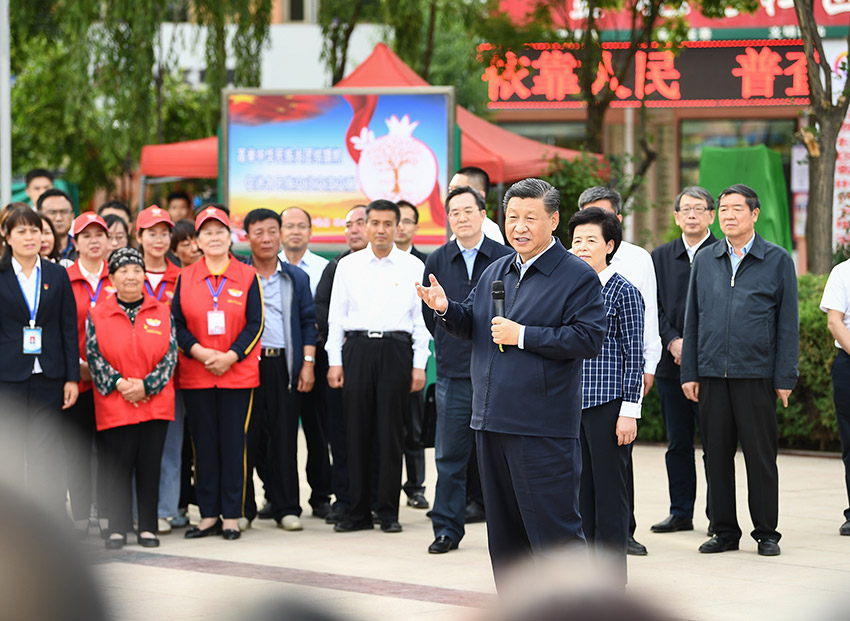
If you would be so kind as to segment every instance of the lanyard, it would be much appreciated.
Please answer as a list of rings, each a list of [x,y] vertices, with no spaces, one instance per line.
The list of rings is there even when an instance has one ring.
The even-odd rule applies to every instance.
[[[222,279],[217,289],[214,291],[210,281],[210,277],[206,277],[206,282],[213,299],[214,306],[214,310],[218,310],[217,305],[217,301],[220,294],[226,281],[226,277],[222,277]]]
[[[155,296],[157,302],[159,302],[165,289],[165,280],[163,279],[160,284],[159,288],[159,293]],[[148,293],[151,297],[155,297],[152,289],[150,283],[146,280],[144,284]],[[220,292],[220,288],[219,291],[215,295]]]
[[[29,300],[24,292],[23,284],[19,281],[19,285],[29,311],[30,317],[29,324],[30,328],[35,328],[35,320],[40,297],[41,281],[41,276],[40,267],[36,267],[36,283],[34,299],[34,303],[31,307]]]
[[[90,298],[91,306],[93,308],[95,307],[103,284],[104,280],[105,279],[101,279],[98,283],[96,290],[92,293],[90,287],[87,282],[83,283],[86,285],[87,292]]]

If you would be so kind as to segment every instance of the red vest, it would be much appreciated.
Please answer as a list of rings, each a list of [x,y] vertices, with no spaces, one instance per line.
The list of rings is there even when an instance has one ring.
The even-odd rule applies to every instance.
[[[254,268],[232,258],[226,270],[218,279],[219,284],[222,277],[227,278],[218,299],[218,310],[223,311],[225,316],[225,333],[220,335],[208,335],[208,311],[214,310],[213,298],[206,281],[207,277],[214,290],[217,286],[216,279],[210,273],[203,259],[190,266],[183,268],[180,277],[180,307],[186,322],[186,327],[202,346],[225,352],[229,350],[246,324],[246,306],[249,289],[258,278]],[[178,387],[182,389],[230,388],[234,389],[255,387],[259,385],[259,369],[260,351],[257,346],[260,339],[259,334],[249,348],[246,356],[231,367],[229,371],[220,377],[212,374],[199,361],[187,356],[181,357],[179,382]]]
[[[80,269],[80,262],[78,258],[67,270],[76,304],[80,358],[84,361],[86,360],[85,344],[86,340],[86,320],[90,310],[107,299],[114,296],[115,290],[108,278],[108,272],[105,260],[100,275],[100,290],[92,290],[90,285],[83,275]],[[84,392],[92,389],[92,381],[79,381],[79,392]]]
[[[150,295],[158,301],[167,304],[170,308],[177,280],[182,270],[171,262],[166,259],[167,268],[158,286],[154,288],[146,276],[145,294]]]
[[[133,324],[118,304],[114,295],[90,311],[101,355],[124,377],[144,379],[164,357],[168,350],[171,328],[170,308],[165,304],[159,303],[149,297],[145,297]],[[168,385],[159,393],[150,396],[147,403],[139,403],[137,408],[125,400],[117,389],[105,397],[95,390],[94,398],[97,429],[101,430],[153,420],[174,420],[174,389],[173,380],[169,379]]]

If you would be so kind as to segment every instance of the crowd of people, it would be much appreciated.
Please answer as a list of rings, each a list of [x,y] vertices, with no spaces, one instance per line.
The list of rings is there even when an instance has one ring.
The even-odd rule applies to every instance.
[[[303,208],[255,209],[243,217],[250,253],[245,261],[234,254],[229,209],[217,203],[194,208],[184,192],[171,193],[165,209],[150,205],[136,214],[116,200],[74,218],[73,202],[45,169],[27,174],[28,203],[12,203],[0,215],[5,248],[0,264],[0,330],[4,351],[0,388],[19,405],[14,474],[61,516],[68,500],[71,532],[84,539],[96,523],[108,549],[121,549],[132,531],[139,546],[156,547],[162,534],[181,527],[186,538],[238,539],[254,519],[274,519],[283,531],[302,531],[297,445],[299,427],[305,432],[311,513],[342,533],[379,528],[386,533],[402,532],[398,503],[403,490],[410,508],[430,509],[425,493],[422,418],[430,340],[436,357],[436,482],[429,553],[443,554],[459,548],[466,523],[485,519],[497,587],[508,566],[556,545],[590,545],[617,584],[627,583],[626,554],[647,554],[635,537],[632,453],[644,396],[656,385],[668,436],[669,515],[650,529],[658,534],[692,529],[697,483],[694,443],[698,432],[704,449],[709,539],[698,549],[704,554],[736,550],[742,535],[735,504],[734,456],[740,441],[746,463],[750,513],[759,555],[779,555],[776,399],[786,407],[798,375],[799,338],[796,275],[791,255],[754,232],[761,205],[754,190],[738,183],[714,197],[701,187],[686,187],[675,199],[674,218],[683,235],[649,252],[623,240],[621,197],[612,188],[590,187],[579,197],[579,210],[566,224],[570,248],[555,237],[561,215],[560,192],[545,181],[525,178],[504,195],[505,231],[486,217],[487,172],[469,166],[453,175],[445,205],[451,239],[428,256],[412,245],[420,220],[415,204],[379,200],[352,208],[345,217],[346,251],[329,261],[309,249],[313,219]],[[845,261],[831,273],[821,304],[838,351],[833,368],[834,394],[850,501],[850,401],[840,386],[850,380],[850,269]],[[254,470],[263,483],[264,507],[255,500]],[[201,522],[189,525],[188,504],[198,505]],[[708,228],[717,216],[724,238],[718,241]],[[850,507],[839,533],[850,536]]]

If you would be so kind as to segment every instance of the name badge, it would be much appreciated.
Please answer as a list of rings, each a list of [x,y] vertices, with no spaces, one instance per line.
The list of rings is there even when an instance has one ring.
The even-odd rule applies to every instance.
[[[42,352],[42,327],[23,327],[23,354],[30,355],[40,355]]]
[[[223,311],[218,310],[207,311],[208,325],[208,335],[221,335],[225,334],[225,315]]]

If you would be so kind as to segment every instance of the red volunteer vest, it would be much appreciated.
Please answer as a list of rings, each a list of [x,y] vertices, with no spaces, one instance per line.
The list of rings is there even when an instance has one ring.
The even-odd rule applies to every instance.
[[[146,274],[146,279],[145,294],[149,295],[159,302],[167,304],[170,309],[177,280],[181,272],[181,269],[166,259],[167,267],[162,279],[157,287],[153,287]]]
[[[158,303],[150,297],[145,297],[133,324],[118,304],[114,295],[90,311],[100,350],[105,359],[123,376],[144,379],[166,355],[168,349],[171,327],[170,309],[166,304]],[[124,399],[116,388],[107,397],[94,390],[94,398],[97,429],[101,430],[155,420],[174,420],[174,385],[172,379],[159,394],[150,396],[148,402],[139,404],[135,407]]]
[[[216,279],[210,273],[203,259],[190,266],[183,268],[180,278],[180,306],[188,329],[202,346],[222,351],[228,351],[246,324],[246,306],[249,289],[257,278],[255,269],[232,258],[225,272]],[[250,347],[246,356],[232,366],[228,372],[219,377],[212,374],[199,361],[187,356],[181,356],[178,388],[185,389],[228,388],[232,389],[251,388],[259,386],[259,368],[260,352],[258,346],[259,334]],[[213,298],[206,281],[207,277],[215,290],[222,277],[227,278],[218,299],[218,310],[223,311],[225,316],[225,333],[220,335],[208,335],[208,311],[214,310]]]
[[[85,324],[90,310],[114,295],[115,290],[108,278],[108,272],[105,259],[100,275],[100,291],[96,287],[93,291],[89,283],[81,273],[79,259],[66,269],[67,270],[76,304],[78,335],[80,357],[84,362],[86,358],[85,346],[86,338]],[[79,383],[79,391],[84,392],[92,389],[91,381],[81,381]]]

